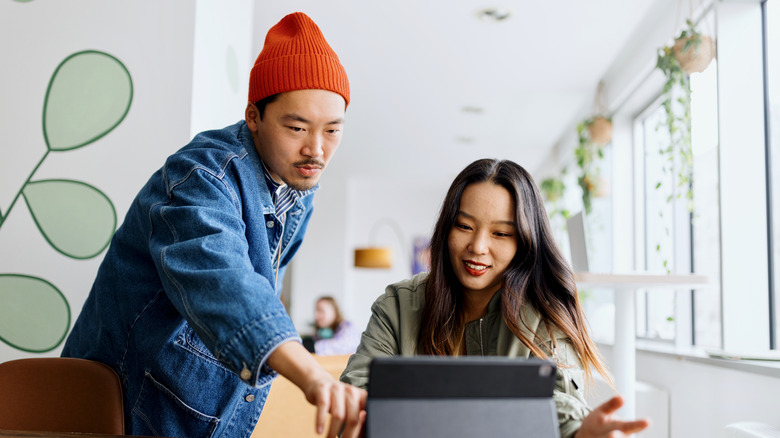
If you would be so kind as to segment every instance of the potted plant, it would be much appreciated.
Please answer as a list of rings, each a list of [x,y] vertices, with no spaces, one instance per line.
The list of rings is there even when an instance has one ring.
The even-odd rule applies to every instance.
[[[603,116],[596,116],[590,119],[587,127],[589,132],[591,141],[599,145],[605,145],[611,143],[612,139],[612,122],[610,118]]]
[[[591,127],[595,124],[605,127],[604,121],[608,121],[609,125],[609,141],[611,141],[611,120],[602,116],[597,116],[588,119],[578,124],[577,128],[578,138],[578,145],[575,151],[575,155],[577,164],[580,169],[580,174],[578,178],[578,184],[582,190],[582,194],[583,206],[586,214],[590,213],[592,208],[592,198],[598,196],[604,192],[600,188],[604,181],[600,176],[599,161],[604,157],[603,146],[608,143],[600,143],[605,139],[604,132],[597,132],[603,137],[598,137],[599,142],[594,141],[591,131]]]
[[[656,66],[667,78],[662,91],[662,106],[666,115],[665,119],[658,129],[665,129],[669,137],[669,145],[658,152],[665,157],[664,161],[665,165],[664,172],[674,172],[676,184],[669,188],[668,202],[681,198],[684,194],[688,211],[693,211],[692,175],[693,165],[691,143],[690,99],[691,95],[689,76],[691,72],[699,72],[706,68],[712,60],[712,39],[699,33],[690,19],[686,20],[687,28],[682,30],[672,46],[666,46],[659,50]],[[656,189],[662,189],[662,182],[657,182]]]
[[[548,214],[549,218],[552,219],[557,216],[561,216],[565,219],[569,217],[569,212],[567,209],[559,207],[559,201],[561,201],[566,188],[565,184],[561,178],[550,177],[541,181],[540,186],[540,190],[545,200],[551,204],[551,208]],[[564,168],[561,175],[565,175],[566,171]]]
[[[708,67],[714,56],[714,42],[710,36],[702,35],[698,32],[690,19],[686,20],[687,26],[675,40],[671,50],[675,58],[684,72],[689,75],[695,72],[702,72]]]

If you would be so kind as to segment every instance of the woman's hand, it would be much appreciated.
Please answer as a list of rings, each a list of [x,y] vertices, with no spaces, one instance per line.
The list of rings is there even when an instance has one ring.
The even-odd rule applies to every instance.
[[[622,421],[613,417],[613,414],[623,405],[623,401],[620,396],[616,396],[601,405],[593,411],[584,419],[582,424],[574,438],[594,438],[598,437],[613,438],[621,437],[642,431],[650,425],[649,421],[644,419],[629,421]]]

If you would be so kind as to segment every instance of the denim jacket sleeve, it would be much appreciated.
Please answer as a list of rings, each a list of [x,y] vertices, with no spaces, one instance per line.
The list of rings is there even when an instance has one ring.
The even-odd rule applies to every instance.
[[[237,177],[224,170],[229,167],[226,162],[219,172],[203,167],[196,167],[186,173],[173,171],[166,175],[167,202],[156,205],[150,211],[151,231],[149,246],[168,298],[185,318],[214,356],[229,369],[251,385],[263,385],[276,374],[264,364],[269,355],[282,343],[299,337],[276,292],[273,282],[273,261],[268,247],[258,249],[251,246],[246,213],[251,208],[238,190]],[[263,242],[258,236],[252,242]]]

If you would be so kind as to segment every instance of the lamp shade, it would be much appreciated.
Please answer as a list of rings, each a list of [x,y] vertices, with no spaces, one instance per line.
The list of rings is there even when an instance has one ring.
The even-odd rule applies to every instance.
[[[354,250],[354,267],[373,268],[392,268],[393,253],[391,247],[368,247],[366,248],[359,248]]]

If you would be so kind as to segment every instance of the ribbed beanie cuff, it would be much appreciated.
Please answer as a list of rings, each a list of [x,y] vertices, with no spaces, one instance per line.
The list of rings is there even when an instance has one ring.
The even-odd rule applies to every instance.
[[[347,75],[336,54],[326,41],[318,26],[305,14],[297,12],[285,17],[268,31],[263,48],[250,74],[249,89],[249,100],[254,103],[273,94],[304,89],[323,89],[339,93],[349,105],[350,93]]]

